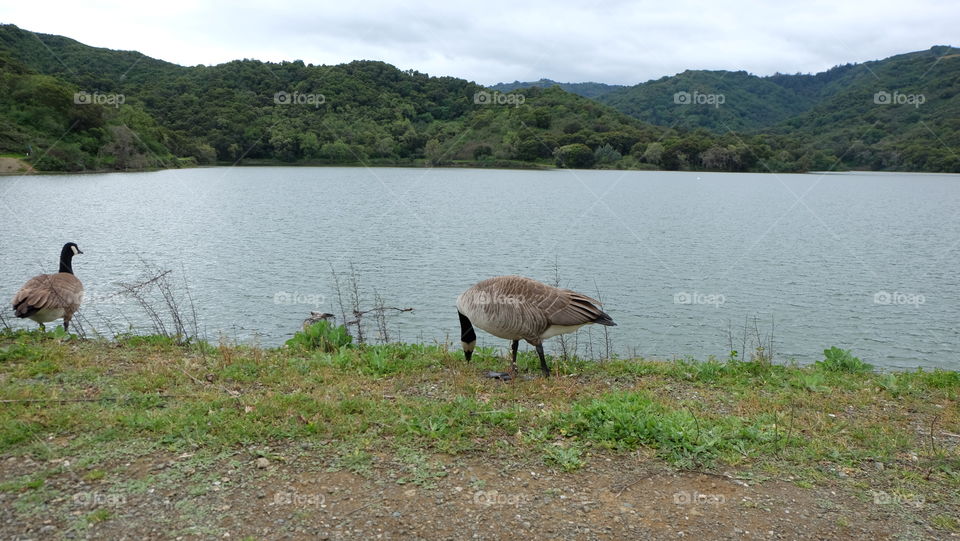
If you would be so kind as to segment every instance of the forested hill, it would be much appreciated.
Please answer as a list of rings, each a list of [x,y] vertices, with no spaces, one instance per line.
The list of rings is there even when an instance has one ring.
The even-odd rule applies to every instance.
[[[781,123],[776,134],[743,134],[652,125],[615,109],[555,87],[497,91],[460,79],[401,70],[379,61],[359,61],[333,66],[239,60],[215,66],[182,67],[134,52],[92,48],[65,37],[37,34],[9,25],[0,25],[0,155],[25,156],[39,170],[122,170],[218,163],[294,163],[395,165],[544,166],[612,168],[702,169],[732,171],[783,171],[880,166],[885,169],[960,170],[960,160],[875,160],[875,152],[886,151],[884,138],[859,142],[864,148],[854,155],[842,153],[842,138],[834,148],[819,148],[811,135],[797,136],[809,126],[797,117],[796,134]]]
[[[704,127],[713,131],[769,129],[814,109],[830,114],[834,110],[843,114],[837,121],[847,121],[866,112],[864,107],[857,107],[856,112],[846,111],[845,95],[867,95],[866,105],[873,104],[873,94],[881,91],[928,95],[926,114],[929,118],[935,117],[957,91],[960,74],[960,49],[938,46],[930,49],[860,64],[845,64],[817,74],[779,74],[761,78],[743,71],[689,71],[628,87],[622,87],[603,94],[598,100],[640,119],[656,124],[691,128]],[[723,94],[723,107],[679,108],[674,106],[674,93],[695,91],[702,95]]]
[[[731,131],[788,135],[824,153],[840,157],[850,166],[875,169],[901,168],[918,170],[957,171],[957,159],[960,149],[960,48],[937,46],[930,49],[859,64],[845,64],[815,75],[780,74],[762,78],[745,72],[715,71],[686,71],[674,76],[614,90],[597,97],[599,101],[646,122],[682,129],[704,128],[716,133]],[[688,107],[677,107],[677,96],[692,102]],[[715,103],[696,103],[712,98]]]
[[[585,97],[594,99],[619,89],[627,88],[621,85],[612,85],[601,83],[592,82],[572,83],[561,83],[548,79],[540,79],[539,81],[531,82],[525,82],[515,81],[512,83],[499,83],[490,87],[490,89],[502,92],[509,92],[520,89],[532,87],[547,88],[557,86],[566,91],[575,94]]]

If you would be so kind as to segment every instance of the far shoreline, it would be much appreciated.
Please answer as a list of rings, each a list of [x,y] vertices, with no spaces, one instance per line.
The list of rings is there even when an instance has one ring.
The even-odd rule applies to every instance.
[[[817,171],[727,171],[684,169],[674,170],[650,168],[565,168],[544,164],[515,162],[504,160],[486,162],[472,162],[444,163],[430,165],[422,162],[384,163],[360,163],[356,162],[335,164],[311,161],[287,162],[264,160],[244,160],[240,162],[219,162],[215,164],[192,165],[177,167],[164,167],[120,170],[114,169],[81,170],[75,171],[47,171],[34,169],[31,164],[23,159],[8,157],[0,160],[12,160],[19,164],[18,171],[0,168],[0,178],[7,177],[43,175],[55,176],[60,175],[89,175],[115,173],[145,173],[171,170],[237,167],[255,168],[259,167],[324,168],[359,168],[378,169],[393,168],[416,169],[481,169],[515,171],[609,171],[632,172],[676,172],[714,174],[780,174],[799,175],[803,174],[820,175],[837,175],[863,173],[946,175],[956,175],[960,173],[900,170],[877,170],[857,169]]]

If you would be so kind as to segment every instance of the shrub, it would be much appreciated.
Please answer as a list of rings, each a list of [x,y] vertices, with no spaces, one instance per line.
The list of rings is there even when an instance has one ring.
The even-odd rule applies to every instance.
[[[333,327],[330,322],[324,320],[313,324],[305,329],[296,333],[286,344],[288,347],[305,350],[318,350],[326,352],[334,352],[345,346],[352,345],[352,337],[343,325]]]
[[[833,372],[858,373],[867,372],[872,370],[873,366],[852,355],[851,350],[844,350],[834,346],[824,351],[825,360],[814,363],[820,369]]]

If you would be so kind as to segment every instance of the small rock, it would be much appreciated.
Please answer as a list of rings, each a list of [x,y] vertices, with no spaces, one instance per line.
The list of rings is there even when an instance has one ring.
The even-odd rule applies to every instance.
[[[264,469],[270,466],[270,462],[267,458],[263,457],[259,457],[256,461],[256,467],[259,469]]]

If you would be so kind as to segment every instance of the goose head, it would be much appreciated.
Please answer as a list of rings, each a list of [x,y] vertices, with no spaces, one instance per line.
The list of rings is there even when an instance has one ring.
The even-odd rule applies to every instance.
[[[63,272],[73,274],[72,265],[72,258],[76,255],[84,253],[79,248],[77,244],[73,242],[68,242],[62,247],[60,258],[60,267],[59,272]]]

